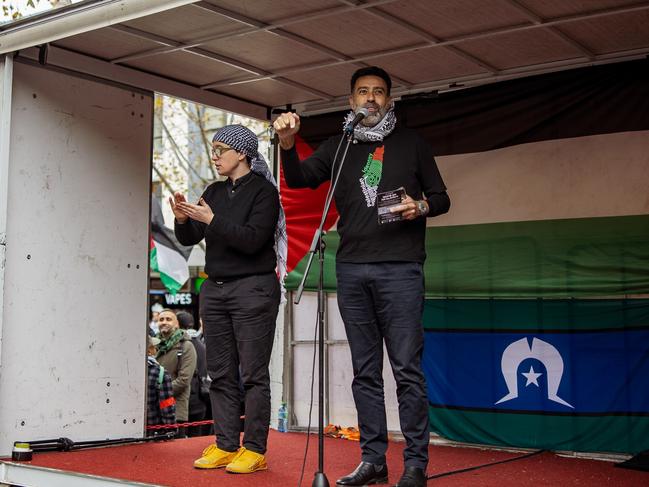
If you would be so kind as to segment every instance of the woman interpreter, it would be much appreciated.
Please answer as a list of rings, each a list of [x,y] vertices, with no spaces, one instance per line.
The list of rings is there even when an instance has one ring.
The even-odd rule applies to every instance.
[[[210,391],[216,443],[207,447],[194,463],[195,468],[212,469],[225,467],[226,471],[234,473],[250,473],[267,468],[265,456],[270,418],[270,387],[269,365],[281,292],[276,266],[282,279],[285,273],[286,243],[285,221],[276,185],[266,163],[257,151],[258,141],[254,133],[242,125],[229,125],[218,130],[212,140],[212,160],[219,174],[228,178],[209,185],[197,204],[189,204],[181,193],[175,193],[170,202],[175,218],[175,234],[182,245],[194,245],[206,238],[205,280],[200,291],[200,312],[204,325],[208,372],[212,380]],[[244,438],[240,444],[240,407],[242,396],[245,402]],[[243,393],[239,385],[239,374],[243,385]]]

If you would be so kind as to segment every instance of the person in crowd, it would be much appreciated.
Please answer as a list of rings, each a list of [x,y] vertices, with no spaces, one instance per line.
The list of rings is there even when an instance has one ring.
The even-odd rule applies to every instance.
[[[187,332],[187,333],[192,339],[195,338],[203,339],[196,326],[193,314],[191,312],[184,310],[180,310],[175,313],[179,322],[179,327]]]
[[[178,423],[187,422],[188,416],[191,380],[196,368],[197,362],[196,351],[187,332],[180,329],[176,314],[171,309],[164,309],[159,313],[158,320],[160,331],[159,337],[161,341],[158,347],[157,360],[169,373],[172,379],[173,392],[176,402],[176,415]],[[186,437],[186,428],[178,427],[177,437]]]
[[[172,379],[166,370],[159,364],[155,358],[160,340],[149,335],[147,338],[147,364],[148,374],[147,397],[147,426],[153,426],[171,424],[176,424],[175,404],[176,404],[173,392]],[[166,431],[164,430],[147,430],[147,436],[154,436],[159,431]]]
[[[189,422],[201,421],[212,418],[211,413],[211,407],[209,397],[209,390],[210,380],[207,373],[206,352],[205,344],[195,328],[195,323],[192,314],[186,311],[180,311],[176,313],[180,329],[185,330],[191,338],[191,342],[195,349],[197,357],[197,364],[196,369],[192,377],[189,401],[189,409],[188,418]],[[202,424],[188,427],[187,433],[189,437],[202,436],[211,428],[204,428]]]
[[[354,143],[350,147],[334,195],[336,207],[340,216],[337,227],[340,237],[336,260],[337,297],[351,351],[354,375],[352,389],[357,410],[361,441],[361,462],[355,471],[337,480],[338,485],[357,486],[388,481],[388,472],[386,463],[387,433],[382,373],[384,342],[396,381],[401,430],[405,438],[404,470],[397,487],[420,487],[425,485],[429,438],[428,405],[425,380],[420,364],[423,346],[424,273],[426,219],[448,212],[450,201],[430,147],[415,131],[397,127],[391,93],[391,79],[383,69],[373,66],[359,69],[351,77],[350,111],[344,122],[350,123],[363,108],[368,113],[353,130]],[[273,122],[281,147],[281,157],[287,186],[294,188],[315,188],[331,178],[334,155],[341,136],[329,138],[307,159],[300,161],[295,146],[295,137],[300,128],[300,117],[294,113],[283,113]],[[388,209],[399,221],[380,223],[376,202],[389,201],[388,195],[404,191],[400,202]]]
[[[158,335],[159,331],[158,322],[158,318],[159,312],[164,308],[160,303],[156,303],[151,306],[151,319],[149,325],[149,335],[154,337]]]
[[[285,223],[275,182],[264,159],[258,152],[258,141],[255,133],[240,125],[228,125],[217,130],[212,141],[212,160],[219,174],[228,179],[210,184],[196,204],[190,204],[180,192],[169,199],[175,218],[175,234],[183,245],[193,245],[205,238],[206,248],[205,272],[208,276],[200,291],[200,315],[203,320],[208,372],[212,380],[210,391],[216,443],[208,446],[194,463],[195,468],[212,469],[224,467],[230,473],[251,473],[268,468],[265,456],[270,418],[270,385],[269,366],[281,290],[278,274],[282,278],[285,271],[286,240]],[[243,439],[240,443],[240,406],[242,394],[246,410]],[[239,375],[244,386],[243,394],[239,387]]]

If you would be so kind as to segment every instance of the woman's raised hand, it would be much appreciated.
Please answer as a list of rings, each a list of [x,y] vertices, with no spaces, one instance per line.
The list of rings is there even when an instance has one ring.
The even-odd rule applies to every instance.
[[[188,220],[189,216],[181,207],[180,203],[186,203],[186,199],[184,195],[180,192],[176,192],[171,196],[169,197],[169,201],[171,208],[178,223],[184,223]]]

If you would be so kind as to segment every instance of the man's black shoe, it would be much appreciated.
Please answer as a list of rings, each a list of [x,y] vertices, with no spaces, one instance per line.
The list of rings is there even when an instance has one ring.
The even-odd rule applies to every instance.
[[[426,475],[423,469],[415,467],[406,467],[402,476],[398,482],[395,487],[425,487],[427,480]]]
[[[358,466],[352,473],[337,480],[336,485],[353,486],[362,486],[374,484],[384,484],[388,482],[388,472],[387,465],[377,465],[365,462],[361,462]]]

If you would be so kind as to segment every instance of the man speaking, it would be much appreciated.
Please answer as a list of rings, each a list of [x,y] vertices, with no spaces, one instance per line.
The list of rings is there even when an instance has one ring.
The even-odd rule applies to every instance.
[[[356,143],[351,145],[334,194],[335,201],[340,217],[337,225],[340,241],[336,262],[338,304],[350,346],[354,373],[352,388],[358,416],[362,450],[361,463],[353,472],[337,481],[337,485],[358,486],[389,481],[385,455],[387,448],[387,430],[382,373],[384,341],[396,382],[401,429],[406,441],[404,453],[404,471],[396,487],[417,487],[425,485],[429,438],[428,405],[425,381],[420,365],[423,346],[422,318],[424,298],[424,274],[426,218],[446,213],[450,206],[450,200],[428,144],[414,131],[398,127],[390,95],[391,79],[382,68],[366,67],[356,71],[351,78],[350,112],[345,121],[347,129],[353,132]],[[280,142],[282,163],[287,184],[291,188],[316,187],[331,177],[333,159],[341,136],[329,138],[306,160],[300,161],[295,148],[295,137],[300,127],[299,115],[284,112],[273,123]]]

